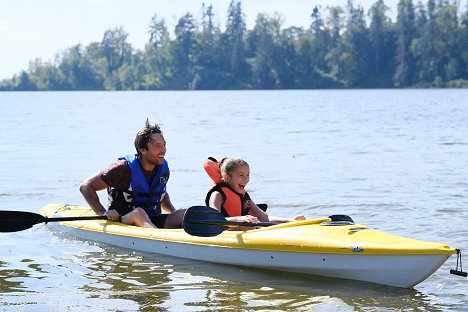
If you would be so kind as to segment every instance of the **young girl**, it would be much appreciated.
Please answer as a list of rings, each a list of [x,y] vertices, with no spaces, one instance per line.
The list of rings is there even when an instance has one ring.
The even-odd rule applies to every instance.
[[[223,158],[219,163],[213,158],[209,158],[204,164],[204,168],[215,183],[215,184],[209,191],[206,197],[205,204],[210,207],[217,209],[225,216],[227,220],[252,223],[263,222],[288,222],[298,220],[305,220],[304,216],[297,216],[293,218],[289,218],[270,216],[258,207],[251,199],[245,188],[250,179],[250,172],[248,163],[244,160],[240,158]],[[237,227],[233,230],[238,230],[242,228]]]

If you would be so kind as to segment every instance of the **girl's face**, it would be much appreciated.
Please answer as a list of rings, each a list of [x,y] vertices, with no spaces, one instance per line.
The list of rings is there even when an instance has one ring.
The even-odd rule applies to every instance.
[[[245,165],[241,166],[240,166],[235,169],[229,174],[225,174],[224,179],[234,191],[241,194],[245,194],[246,192],[245,188],[248,183],[250,179],[250,173],[249,166]]]

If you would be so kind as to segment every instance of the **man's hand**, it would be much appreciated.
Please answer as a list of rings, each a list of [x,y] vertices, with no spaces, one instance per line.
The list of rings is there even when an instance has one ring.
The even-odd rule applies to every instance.
[[[109,221],[119,221],[120,217],[120,215],[117,211],[113,209],[108,209],[103,215],[107,217]]]

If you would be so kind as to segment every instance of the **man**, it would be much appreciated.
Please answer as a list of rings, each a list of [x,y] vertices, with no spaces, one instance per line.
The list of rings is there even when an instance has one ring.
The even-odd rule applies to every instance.
[[[117,161],[83,181],[80,186],[80,191],[91,208],[99,215],[105,215],[110,221],[120,221],[126,224],[150,228],[178,228],[182,226],[185,209],[176,210],[172,204],[169,195],[166,190],[166,185],[170,174],[168,165],[165,159],[166,145],[162,132],[158,124],[151,125],[147,119],[145,127],[139,130],[135,139],[135,147],[138,155],[121,157]],[[109,208],[107,211],[100,202],[97,192],[107,188],[109,195]],[[162,209],[169,211],[172,214],[162,214]]]

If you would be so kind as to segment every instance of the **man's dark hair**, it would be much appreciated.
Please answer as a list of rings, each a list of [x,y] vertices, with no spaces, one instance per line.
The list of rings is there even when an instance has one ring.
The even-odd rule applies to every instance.
[[[158,133],[162,135],[162,132],[159,125],[157,124],[152,125],[150,124],[148,118],[146,121],[145,127],[140,129],[137,133],[135,139],[134,143],[138,156],[140,157],[142,156],[140,150],[140,148],[148,149],[148,143],[151,139],[151,135],[155,133]]]

